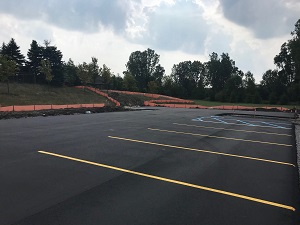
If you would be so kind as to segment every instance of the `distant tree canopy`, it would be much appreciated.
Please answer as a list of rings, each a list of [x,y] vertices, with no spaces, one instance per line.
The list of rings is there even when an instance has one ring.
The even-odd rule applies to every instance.
[[[7,44],[3,42],[0,51],[0,82],[7,82],[9,91],[9,81],[18,81],[47,84],[59,86],[66,85],[72,86],[79,85],[89,85],[107,89],[124,90],[166,94],[172,96],[193,99],[204,99],[235,103],[239,102],[283,104],[291,103],[300,104],[300,20],[298,20],[291,34],[293,38],[282,44],[279,54],[274,57],[275,70],[268,70],[263,74],[260,84],[255,83],[254,75],[249,71],[245,73],[238,68],[227,52],[219,55],[215,52],[211,53],[207,62],[193,61],[183,61],[173,65],[171,74],[165,74],[165,69],[160,63],[160,55],[150,48],[143,51],[135,51],[130,54],[123,76],[115,75],[107,65],[99,66],[99,61],[96,57],[92,57],[90,62],[83,62],[76,65],[71,58],[66,62],[62,61],[62,52],[48,41],[41,45],[33,40],[27,53],[27,61],[21,53],[20,49],[13,37]]]
[[[200,98],[204,96],[203,94],[205,83],[204,85],[205,75],[205,65],[198,61],[190,62],[192,61],[186,61],[182,62],[178,63],[173,66],[171,76],[176,84],[181,87],[182,91],[181,95],[185,97]]]
[[[150,81],[154,81],[158,84],[161,84],[161,81],[163,77],[165,71],[163,67],[159,64],[159,58],[160,56],[153,50],[148,48],[148,49],[142,52],[138,51],[132,52],[126,65],[127,71],[128,72],[134,77],[137,82],[138,87],[139,91],[148,91],[148,84]]]
[[[295,102],[300,102],[300,18],[295,25],[295,30],[291,32],[293,38],[282,44],[279,54],[274,57],[274,63],[278,69],[272,70],[267,70],[263,75],[261,83],[261,91],[263,99],[267,100],[267,99],[271,102],[284,104],[290,101]]]

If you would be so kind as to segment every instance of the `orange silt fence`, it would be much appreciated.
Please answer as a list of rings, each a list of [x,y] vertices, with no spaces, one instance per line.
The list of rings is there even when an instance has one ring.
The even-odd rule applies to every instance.
[[[35,105],[34,108],[34,110],[47,110],[52,109],[52,105]]]
[[[0,107],[0,111],[3,112],[10,112],[14,110],[14,106],[6,106],[4,107]]]
[[[50,105],[51,107],[51,109],[67,109],[68,107],[68,105]]]
[[[79,104],[61,105],[32,105],[14,106],[9,106],[1,107],[0,105],[0,112],[11,112],[30,111],[49,110],[54,109],[69,109],[74,108],[72,109],[79,108],[100,108],[105,106],[105,104],[101,103],[97,104]]]
[[[107,98],[108,100],[112,102],[118,107],[121,105],[120,102],[119,102],[116,100],[110,97],[108,94],[101,91],[95,88],[86,86],[77,86],[74,88],[78,88],[82,89],[85,88],[98,94],[102,96]]]
[[[15,111],[33,111],[34,110],[34,106],[32,105],[28,105],[24,106],[14,106],[13,109]]]
[[[157,94],[146,93],[140,92],[136,92],[124,91],[112,90],[108,90],[108,92],[123,93],[123,94],[136,95],[141,95],[152,98],[161,98],[161,97],[174,100],[183,100],[181,99],[169,96]]]

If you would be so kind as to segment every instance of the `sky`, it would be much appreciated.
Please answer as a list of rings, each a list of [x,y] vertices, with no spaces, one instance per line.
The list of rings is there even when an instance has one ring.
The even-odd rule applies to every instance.
[[[291,37],[290,33],[294,30],[294,25],[300,17],[300,0],[294,0],[62,0],[0,0],[0,41],[8,43],[11,38],[15,39],[23,54],[26,55],[32,41],[35,40],[43,46],[44,40],[48,40],[63,52],[63,60],[67,62],[70,57],[75,63],[90,62],[92,57],[98,58],[100,65],[106,64],[114,74],[122,76],[131,53],[135,51],[143,51],[150,48],[160,55],[160,64],[166,69],[166,75],[170,75],[173,65],[186,60],[205,62],[209,60],[209,54],[215,52],[221,55],[224,51],[234,60],[237,67],[245,72],[250,71],[255,75],[256,83],[260,81],[264,72],[269,69],[274,69],[273,59],[275,55],[279,53],[281,45]]]

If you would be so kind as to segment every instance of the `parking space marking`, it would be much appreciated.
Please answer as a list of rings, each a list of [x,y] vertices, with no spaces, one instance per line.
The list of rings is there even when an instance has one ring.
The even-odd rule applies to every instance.
[[[270,121],[272,122],[272,124],[282,125],[291,126],[291,125],[290,123],[286,123],[274,121]],[[221,118],[228,120],[236,121],[238,119],[234,118],[230,118],[219,116],[210,116],[214,118],[216,118],[214,117]],[[244,120],[245,122],[254,123],[260,123],[263,121],[255,120]]]
[[[261,123],[269,125],[274,127],[281,128],[286,128],[281,126],[280,126],[273,123],[265,122],[261,122]]]
[[[187,124],[173,123],[175,125],[191,127],[201,128],[210,129],[224,130],[231,131],[241,132],[254,133],[260,134],[273,135],[283,136],[287,136],[291,137],[293,135],[286,134],[267,132],[257,131],[241,130],[232,129],[228,128],[211,127],[206,126],[194,125]]]
[[[290,163],[272,160],[260,158],[246,156],[233,154],[225,153],[221,152],[217,152],[208,150],[204,150],[192,148],[185,147],[181,146],[177,146],[159,143],[151,142],[126,138],[112,136],[108,136],[109,138],[126,141],[139,143],[151,145],[160,146],[178,149],[191,151],[205,153],[219,155],[230,157],[245,159],[270,163],[295,167],[295,165]]]
[[[275,145],[286,147],[292,147],[292,145],[279,143],[269,142],[260,141],[254,140],[244,139],[236,138],[232,138],[220,136],[208,135],[204,134],[200,134],[185,132],[178,131],[166,130],[156,129],[152,128],[148,128],[149,130],[163,132],[170,133],[181,134],[195,136],[200,136],[204,137],[213,138],[229,140],[238,141],[249,142],[262,144]]]
[[[199,122],[211,123],[222,124],[228,125],[245,126],[258,127],[265,128],[280,129],[291,130],[292,128],[280,126],[268,126],[253,124],[248,123],[243,121],[236,120],[234,121],[241,122],[241,124],[237,123],[230,123],[220,119],[220,118],[216,116],[211,116],[213,117],[201,117],[194,119],[192,119],[192,121]],[[215,121],[207,121],[203,119],[210,119]],[[264,124],[264,123],[260,121],[260,123]],[[219,122],[216,122],[217,121]]]
[[[210,192],[224,195],[237,198],[254,202],[267,205],[284,209],[292,211],[295,211],[295,208],[291,206],[266,200],[239,194],[212,188],[198,185],[185,182],[171,179],[157,176],[149,174],[139,172],[109,165],[94,162],[77,158],[72,157],[45,151],[38,151],[39,153],[52,156],[69,160],[86,164],[113,170],[122,172],[152,179],[162,181],[179,185],[189,187],[206,191]]]

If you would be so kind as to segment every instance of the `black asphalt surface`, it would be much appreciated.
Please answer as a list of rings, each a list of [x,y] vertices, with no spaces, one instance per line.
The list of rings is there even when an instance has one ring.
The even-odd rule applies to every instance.
[[[156,110],[150,110],[66,116],[29,118],[5,120],[0,121],[0,225],[71,225],[150,224],[188,225],[193,224],[218,225],[222,224],[253,225],[291,225],[298,224],[299,194],[295,144],[291,122],[287,119],[238,117],[231,116],[215,117],[224,111],[212,110],[160,108]],[[103,168],[107,165],[114,167]]]

